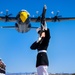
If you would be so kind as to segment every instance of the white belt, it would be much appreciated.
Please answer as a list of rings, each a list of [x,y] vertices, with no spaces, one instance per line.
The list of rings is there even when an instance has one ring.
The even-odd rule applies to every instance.
[[[40,50],[39,52],[38,50],[38,53],[45,52],[46,53],[48,51],[44,50]]]

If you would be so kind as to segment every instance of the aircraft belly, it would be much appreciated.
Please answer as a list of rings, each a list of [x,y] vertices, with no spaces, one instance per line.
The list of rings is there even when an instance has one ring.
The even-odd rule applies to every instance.
[[[24,32],[28,32],[30,30],[29,25],[30,24],[24,24],[22,25],[22,24],[17,26],[20,26],[18,27],[18,31],[24,33]]]

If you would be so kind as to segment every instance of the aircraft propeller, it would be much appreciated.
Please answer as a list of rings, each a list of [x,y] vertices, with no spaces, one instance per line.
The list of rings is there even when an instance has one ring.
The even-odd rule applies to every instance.
[[[63,16],[59,15],[59,13],[61,11],[57,11],[56,15],[53,17],[53,22],[60,21],[59,17],[60,18]],[[54,14],[54,11],[50,12],[53,14]]]
[[[6,23],[9,19],[9,17],[13,14],[8,14],[8,11],[10,10],[6,9],[6,14],[2,14],[4,13],[2,11],[1,14],[4,15]]]

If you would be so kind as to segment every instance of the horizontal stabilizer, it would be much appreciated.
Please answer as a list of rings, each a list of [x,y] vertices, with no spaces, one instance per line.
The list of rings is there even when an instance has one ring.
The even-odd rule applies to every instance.
[[[16,28],[16,26],[0,26],[0,28]]]

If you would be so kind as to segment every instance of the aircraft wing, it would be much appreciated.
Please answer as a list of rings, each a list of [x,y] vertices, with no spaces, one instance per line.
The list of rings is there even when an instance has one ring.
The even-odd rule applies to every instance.
[[[18,27],[15,26],[0,26],[0,28],[10,28],[13,29]]]
[[[16,21],[16,17],[12,17],[4,16],[6,17],[0,16],[0,21],[11,22],[15,22]]]
[[[75,20],[75,17],[60,17],[62,18],[56,17],[52,17],[54,18],[46,18],[46,21],[49,22],[56,22],[59,21],[57,22],[64,21],[71,20]]]
[[[62,17],[60,18],[56,16],[56,17],[49,18],[45,18],[45,21],[48,22],[57,22],[58,20],[58,22],[62,21],[71,20],[75,20],[75,17]],[[41,18],[30,18],[30,21],[33,22],[41,22]]]
[[[40,22],[40,19],[36,18],[30,18],[30,21],[33,22]]]
[[[49,18],[45,18],[45,21],[48,22],[55,22],[60,21],[71,20],[75,20],[75,17],[62,17],[54,16],[56,17]],[[0,21],[9,22],[16,22],[17,18],[16,20],[16,17],[10,17],[4,16],[6,17],[0,16]],[[40,17],[36,17],[34,18],[30,18],[30,21],[33,22],[41,22],[41,18]]]

